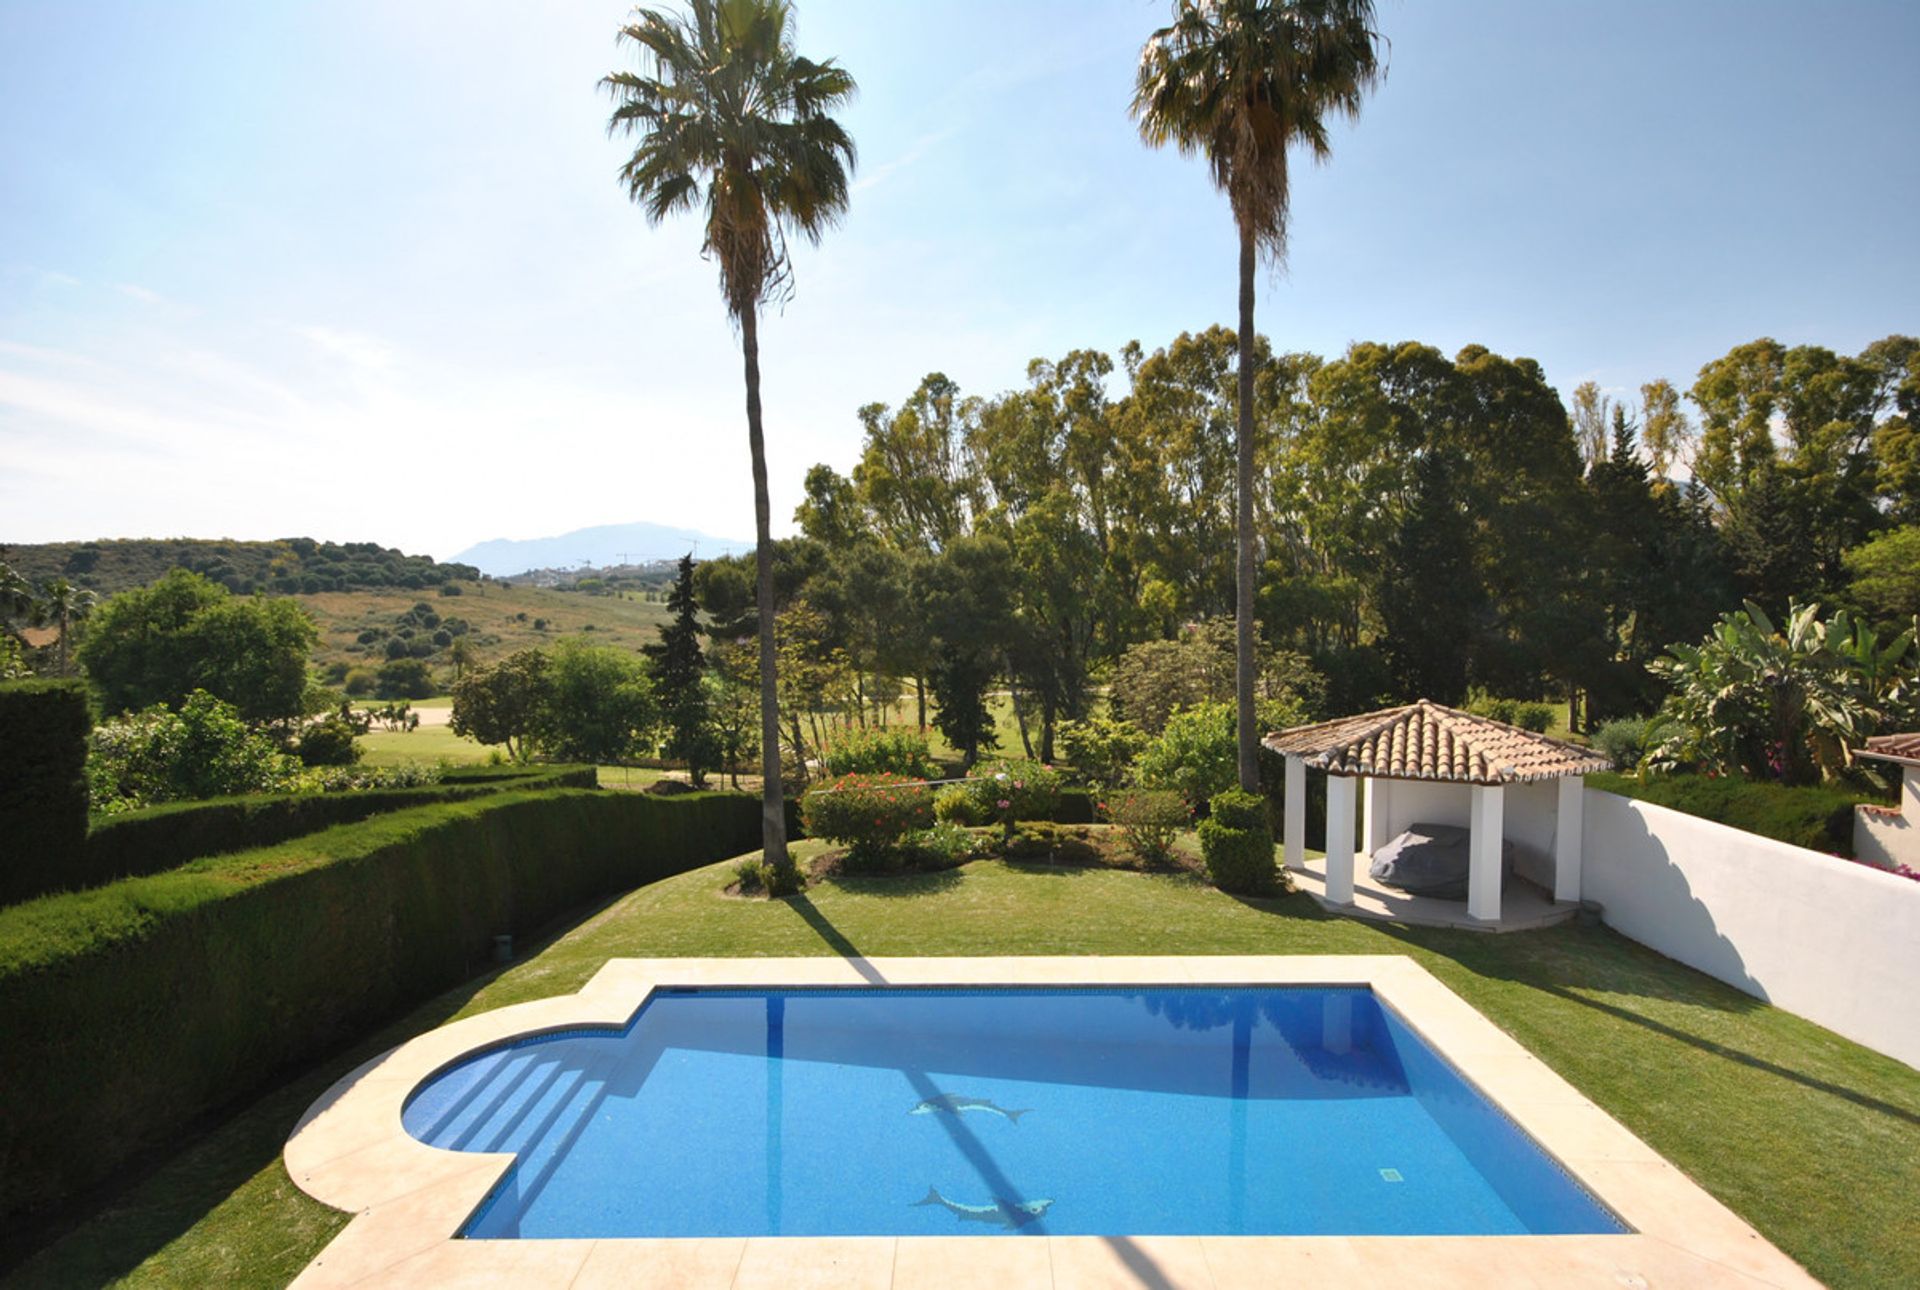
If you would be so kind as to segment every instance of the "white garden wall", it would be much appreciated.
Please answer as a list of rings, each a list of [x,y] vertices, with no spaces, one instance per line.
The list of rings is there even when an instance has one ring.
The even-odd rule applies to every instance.
[[[1636,941],[1870,1047],[1920,1068],[1920,882],[1607,792],[1590,789],[1585,792],[1583,897],[1603,904],[1605,922]]]
[[[1920,870],[1920,767],[1906,766],[1903,770],[1901,799],[1898,809],[1891,813],[1868,805],[1856,806],[1854,822],[1854,851],[1857,858],[1885,868],[1901,864]]]

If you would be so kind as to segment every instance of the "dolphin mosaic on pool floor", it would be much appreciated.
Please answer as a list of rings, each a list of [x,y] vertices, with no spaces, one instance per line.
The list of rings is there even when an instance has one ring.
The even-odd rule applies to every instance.
[[[310,1108],[286,1144],[285,1167],[303,1191],[355,1217],[294,1283],[298,1286],[734,1287],[1016,1287],[1143,1286],[1216,1288],[1377,1283],[1426,1286],[1781,1287],[1817,1285],[1807,1273],[1414,962],[1399,956],[612,960],[576,994],[501,1008],[426,1033],[348,1074]],[[1039,1236],[1050,1199],[949,1195],[932,1185],[917,1205],[945,1209],[968,1236],[714,1236],[683,1238],[462,1239],[459,1234],[515,1164],[514,1155],[433,1148],[408,1135],[401,1114],[416,1089],[471,1055],[516,1040],[583,1028],[624,1028],[656,989],[758,989],[827,986],[1216,987],[1365,986],[1632,1230],[1618,1235],[1422,1236]],[[952,1120],[1017,1121],[1028,1108],[954,1094],[926,1097],[908,1113]]]

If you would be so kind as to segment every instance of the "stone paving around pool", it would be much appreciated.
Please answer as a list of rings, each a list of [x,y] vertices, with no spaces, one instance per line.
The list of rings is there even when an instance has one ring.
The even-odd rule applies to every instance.
[[[1818,1285],[1805,1271],[1408,957],[1288,956],[611,960],[579,993],[507,1007],[442,1026],[372,1060],[340,1080],[304,1116],[285,1147],[286,1170],[304,1192],[356,1216],[294,1283],[303,1290],[350,1286],[670,1287],[681,1290],[823,1287],[865,1288],[1172,1287],[1221,1290],[1295,1284],[1463,1287],[1796,1287]],[[1606,1236],[1286,1237],[791,1237],[468,1241],[456,1235],[512,1163],[509,1155],[443,1151],[420,1144],[401,1127],[402,1105],[420,1083],[475,1051],[517,1038],[586,1026],[623,1027],[655,987],[838,986],[1366,985],[1634,1230]]]

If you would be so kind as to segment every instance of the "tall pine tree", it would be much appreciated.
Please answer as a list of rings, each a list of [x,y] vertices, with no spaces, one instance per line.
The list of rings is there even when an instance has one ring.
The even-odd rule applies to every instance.
[[[1459,704],[1465,697],[1475,643],[1481,633],[1487,594],[1473,560],[1474,530],[1458,490],[1459,460],[1447,452],[1429,451],[1416,463],[1413,497],[1386,551],[1377,601],[1386,631],[1386,651],[1395,686],[1404,699],[1428,698],[1444,704]]]
[[[653,661],[655,683],[669,730],[667,756],[687,762],[693,786],[704,787],[706,771],[715,763],[716,743],[709,711],[706,683],[706,662],[700,644],[700,628],[693,579],[694,561],[689,553],[679,562],[677,578],[667,603],[673,621],[661,629],[661,642],[645,650]]]

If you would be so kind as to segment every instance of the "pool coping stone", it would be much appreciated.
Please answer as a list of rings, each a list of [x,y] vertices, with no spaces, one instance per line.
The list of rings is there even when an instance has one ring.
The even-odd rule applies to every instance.
[[[1408,956],[1391,955],[949,958],[697,958],[609,960],[577,993],[503,1007],[441,1026],[359,1066],[325,1092],[298,1122],[283,1151],[288,1176],[308,1195],[355,1217],[292,1283],[299,1290],[384,1286],[644,1287],[659,1290],[752,1290],[756,1287],[1047,1288],[1156,1286],[1219,1290],[1290,1283],[1463,1287],[1807,1287],[1818,1281]],[[1620,1236],[1463,1236],[803,1237],[463,1241],[456,1233],[512,1164],[512,1155],[440,1150],[416,1141],[402,1127],[402,1109],[413,1089],[476,1050],[553,1031],[626,1025],[656,987],[906,986],[1366,986],[1633,1230]]]

